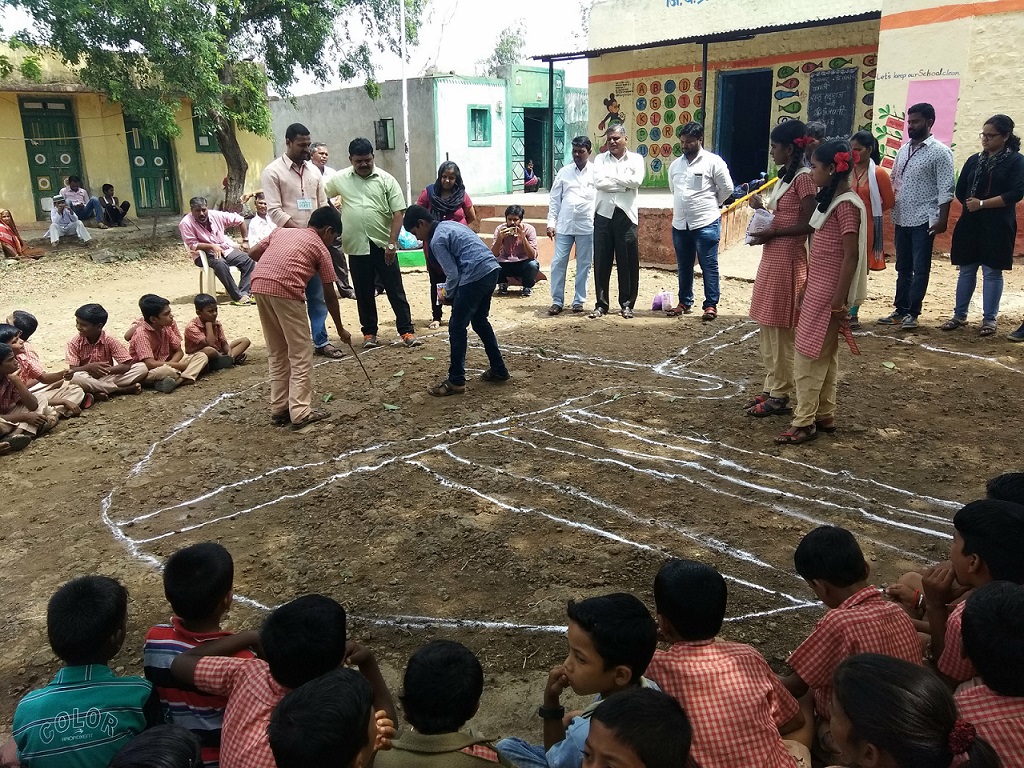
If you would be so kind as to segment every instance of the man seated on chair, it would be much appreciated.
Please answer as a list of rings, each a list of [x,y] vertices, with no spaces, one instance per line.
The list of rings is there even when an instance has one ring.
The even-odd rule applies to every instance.
[[[68,205],[83,223],[95,217],[101,229],[106,228],[102,221],[102,209],[98,198],[90,196],[87,190],[83,187],[81,178],[76,175],[67,176],[67,184],[60,190],[60,194]]]
[[[179,223],[179,230],[186,248],[190,251],[196,266],[202,268],[199,250],[205,252],[208,264],[231,297],[231,305],[242,306],[252,304],[250,284],[252,274],[256,263],[225,234],[228,228],[239,227],[242,237],[242,246],[248,248],[248,230],[246,220],[239,214],[208,209],[207,198],[195,197],[190,200],[190,213],[184,216]],[[241,283],[236,284],[230,270],[231,266],[241,270]],[[208,285],[205,291],[212,292]]]
[[[131,206],[129,201],[120,202],[114,194],[114,189],[113,185],[108,183],[102,186],[102,196],[100,199],[100,205],[102,209],[102,221],[109,226],[125,227],[124,221]]]

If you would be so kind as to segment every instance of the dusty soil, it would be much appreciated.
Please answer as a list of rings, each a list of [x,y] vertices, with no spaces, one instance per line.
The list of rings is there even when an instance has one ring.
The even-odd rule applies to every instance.
[[[771,442],[785,422],[746,418],[740,407],[762,384],[755,326],[745,318],[751,284],[726,279],[718,321],[703,325],[696,315],[674,320],[642,311],[634,321],[547,315],[547,283],[530,298],[496,298],[491,313],[515,378],[501,386],[472,381],[465,396],[436,400],[424,392],[447,372],[446,333],[424,331],[425,345],[413,350],[394,344],[364,355],[372,387],[351,358],[316,369],[316,397],[330,396],[331,419],[297,434],[268,426],[265,356],[255,310],[221,305],[228,335],[254,339],[251,364],[213,375],[169,396],[149,393],[98,406],[17,455],[5,457],[0,556],[3,604],[0,716],[7,728],[19,696],[49,679],[57,665],[46,643],[45,604],[53,589],[72,576],[94,572],[119,577],[131,590],[130,636],[113,666],[138,673],[144,630],[168,615],[156,563],[182,545],[204,540],[222,541],[235,555],[237,596],[231,627],[257,626],[266,607],[312,591],[333,595],[351,612],[351,633],[375,649],[396,689],[408,654],[430,637],[454,637],[477,651],[487,671],[487,690],[476,724],[491,735],[542,735],[533,715],[548,668],[564,656],[565,600],[614,591],[632,591],[650,604],[652,577],[667,554],[715,563],[730,579],[728,637],[757,645],[777,669],[822,612],[792,569],[792,551],[803,532],[825,521],[855,530],[880,584],[944,555],[957,505],[981,495],[987,477],[1016,468],[1024,443],[1014,425],[1022,373],[1019,349],[1002,338],[1019,320],[1011,307],[1021,294],[1020,272],[1008,274],[1001,336],[980,340],[971,328],[951,335],[935,330],[951,304],[955,272],[937,256],[922,328],[915,334],[867,329],[858,358],[842,352],[839,432],[808,446],[779,450]],[[140,241],[113,244],[145,255],[139,260],[97,266],[72,247],[31,266],[7,264],[0,272],[0,311],[28,308],[43,322],[32,342],[55,368],[74,329],[73,308],[91,300],[105,304],[117,334],[137,315],[137,296],[153,291],[172,298],[179,323],[188,321],[198,274],[171,237],[151,247]],[[887,314],[895,275],[892,269],[872,278],[865,319]],[[405,277],[419,327],[429,320],[426,273]],[[643,271],[641,302],[675,281],[669,272]],[[382,337],[396,338],[390,308],[381,299]],[[487,362],[478,346],[470,350],[469,365],[479,371]],[[344,318],[357,328],[353,301],[342,303]]]

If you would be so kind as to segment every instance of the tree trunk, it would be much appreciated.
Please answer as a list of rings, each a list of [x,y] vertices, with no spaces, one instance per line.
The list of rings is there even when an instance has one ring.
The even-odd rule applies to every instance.
[[[221,116],[211,113],[210,117],[215,129],[216,137],[227,167],[227,182],[222,209],[229,211],[238,212],[242,211],[241,197],[244,191],[248,165],[237,139],[235,123],[224,120]]]

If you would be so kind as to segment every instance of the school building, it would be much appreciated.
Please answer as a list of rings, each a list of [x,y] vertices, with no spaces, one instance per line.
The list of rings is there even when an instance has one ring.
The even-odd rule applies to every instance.
[[[958,168],[979,146],[978,134],[986,117],[1001,112],[1023,121],[1024,82],[1016,73],[1013,54],[1024,33],[1024,0],[981,0],[959,3],[925,0],[793,0],[782,2],[741,0],[595,0],[590,21],[588,51],[537,57],[549,63],[578,58],[589,59],[589,132],[598,147],[609,123],[625,124],[631,145],[647,162],[647,187],[667,187],[667,166],[682,153],[677,132],[690,119],[704,122],[707,146],[726,159],[738,184],[769,170],[769,134],[773,126],[791,119],[823,121],[831,136],[847,136],[859,129],[873,130],[883,146],[888,167],[902,141],[906,106],[923,100],[934,104],[938,115],[933,134],[954,149]]]
[[[0,48],[14,66],[11,74],[0,80],[0,134],[6,159],[0,167],[0,207],[10,209],[18,222],[48,219],[53,197],[65,185],[68,175],[79,175],[91,195],[100,196],[103,183],[113,184],[118,198],[132,202],[132,215],[185,213],[190,198],[201,194],[213,202],[223,199],[222,181],[227,168],[213,135],[204,133],[192,116],[191,103],[182,98],[176,119],[182,131],[178,137],[158,138],[144,136],[143,125],[122,112],[121,105],[86,87],[77,75],[54,57],[41,58],[39,77],[26,78],[18,71],[25,51]],[[249,164],[247,189],[274,157],[272,144],[266,138],[240,132],[239,142]]]
[[[587,92],[583,89],[565,88],[563,70],[515,65],[505,68],[497,78],[463,76],[449,72],[408,79],[409,137],[403,133],[401,81],[383,81],[379,98],[371,99],[363,87],[352,87],[288,99],[275,99],[270,102],[274,138],[279,155],[283,149],[286,126],[297,121],[310,129],[313,140],[327,143],[331,167],[339,169],[348,166],[347,147],[352,138],[365,137],[375,144],[375,163],[401,181],[405,181],[404,148],[408,139],[413,199],[436,178],[439,164],[450,159],[460,166],[469,197],[522,191],[525,161],[532,160],[542,187],[549,187],[557,170],[571,159],[571,138],[587,132]],[[549,166],[553,138],[555,167]]]

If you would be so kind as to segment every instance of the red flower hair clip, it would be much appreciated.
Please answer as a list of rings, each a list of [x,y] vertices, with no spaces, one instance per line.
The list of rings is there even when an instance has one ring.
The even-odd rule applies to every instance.
[[[970,722],[960,719],[955,722],[953,729],[952,728],[948,740],[948,745],[951,752],[954,756],[967,753],[974,743],[977,734],[976,729]]]
[[[837,152],[834,157],[834,162],[837,172],[844,172],[850,169],[851,152]]]
[[[793,144],[797,147],[801,149],[805,149],[810,142],[811,138],[807,136],[801,136],[793,140]]]

